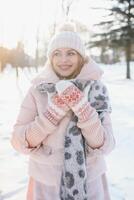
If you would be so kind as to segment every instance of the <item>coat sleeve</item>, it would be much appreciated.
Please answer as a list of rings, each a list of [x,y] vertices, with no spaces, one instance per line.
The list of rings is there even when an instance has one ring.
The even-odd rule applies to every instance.
[[[38,114],[37,109],[36,102],[34,97],[32,93],[33,88],[30,88],[21,105],[19,113],[15,124],[13,128],[11,140],[11,143],[16,150],[22,153],[28,154],[32,151],[40,147],[41,144],[43,140],[47,138],[50,134],[52,134],[57,127],[55,126],[50,122],[48,120],[43,114],[44,113]]]
[[[100,101],[95,104],[90,103],[90,110],[91,110],[89,118],[86,122],[80,123],[78,121],[78,127],[81,128],[83,136],[84,136],[86,140],[86,144],[88,148],[88,152],[89,151],[93,153],[98,153],[107,154],[111,152],[115,145],[115,138],[114,140],[112,125],[110,116],[111,110],[111,106],[109,102],[109,98],[107,89],[101,83],[99,83],[100,88],[100,92],[99,93],[98,91],[97,97],[100,97],[100,93],[101,93],[101,102],[99,98],[96,98]],[[97,106],[95,109],[95,105],[98,105],[101,104],[103,109],[102,108],[100,116],[98,111],[97,113]],[[92,92],[95,92],[94,89],[97,88],[94,84],[94,88],[92,88],[91,96],[90,101],[92,98]],[[105,91],[103,94],[102,90],[104,90]],[[107,104],[107,109],[106,107]]]
[[[95,117],[84,123],[78,123],[79,128],[81,128],[83,136],[84,136],[86,140],[86,144],[89,152],[95,153],[95,152],[99,153],[106,154],[110,153],[113,149],[115,145],[115,140],[113,135],[113,131],[111,121],[110,115],[109,113],[105,113],[105,115],[102,123],[101,121],[97,115],[96,113],[96,117]],[[95,110],[94,112],[96,112]]]

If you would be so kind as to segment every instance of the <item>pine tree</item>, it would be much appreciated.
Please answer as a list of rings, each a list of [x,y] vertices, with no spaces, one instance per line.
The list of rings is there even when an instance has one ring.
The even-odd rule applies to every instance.
[[[134,0],[110,0],[112,3],[112,7],[108,9],[104,9],[108,11],[108,15],[105,17],[105,21],[102,22],[97,25],[101,27],[102,32],[94,35],[92,46],[102,46],[106,48],[108,47],[111,48],[118,48],[123,50],[125,54],[126,60],[127,69],[126,72],[126,78],[131,79],[130,64],[132,52],[132,45],[134,45]]]

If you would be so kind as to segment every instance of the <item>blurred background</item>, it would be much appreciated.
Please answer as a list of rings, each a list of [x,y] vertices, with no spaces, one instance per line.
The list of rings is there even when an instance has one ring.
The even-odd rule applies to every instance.
[[[104,71],[103,80],[106,84],[108,88],[111,100],[113,110],[112,115],[113,128],[116,141],[116,147],[114,151],[106,157],[108,168],[108,175],[111,195],[113,200],[134,200],[134,144],[134,67],[134,0],[53,0],[0,0],[0,200],[16,200],[25,199],[25,195],[27,183],[27,157],[19,154],[11,146],[10,141],[12,128],[18,113],[20,105],[31,83],[32,78],[42,71],[46,61],[46,55],[48,43],[50,39],[56,31],[56,27],[65,20],[70,20],[75,23],[78,31],[85,43],[87,54],[91,56],[100,66]]]

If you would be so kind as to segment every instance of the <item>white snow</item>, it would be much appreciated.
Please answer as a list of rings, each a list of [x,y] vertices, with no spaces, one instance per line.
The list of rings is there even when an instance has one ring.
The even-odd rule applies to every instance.
[[[134,63],[131,63],[132,75],[132,80],[125,80],[125,67],[126,67],[124,63],[119,63],[115,65],[101,65],[104,71],[103,80],[106,84],[108,88],[111,100],[113,110],[111,115],[113,124],[113,128],[116,141],[116,146],[115,150],[110,153],[106,158],[108,169],[108,173],[107,173],[109,181],[112,200],[134,200],[134,132],[134,67]],[[0,200],[20,200],[25,199],[27,183],[27,169],[28,157],[20,154],[15,151],[10,144],[11,130],[17,116],[21,102],[27,90],[30,85],[30,81],[32,77],[36,75],[35,69],[32,69],[30,73],[26,67],[23,71],[20,68],[19,71],[20,77],[16,81],[15,75],[15,71],[8,65],[6,69],[0,76]]]

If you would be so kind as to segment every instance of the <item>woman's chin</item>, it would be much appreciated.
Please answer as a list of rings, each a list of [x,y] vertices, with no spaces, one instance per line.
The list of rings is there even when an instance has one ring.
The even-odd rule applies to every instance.
[[[55,72],[60,79],[72,79],[76,77],[77,72],[75,71],[72,72],[68,71],[62,71],[64,70],[60,71],[56,71],[55,69]]]
[[[59,74],[60,77],[62,77],[66,78],[71,76],[72,74],[73,73],[65,72],[61,72],[56,74]]]

